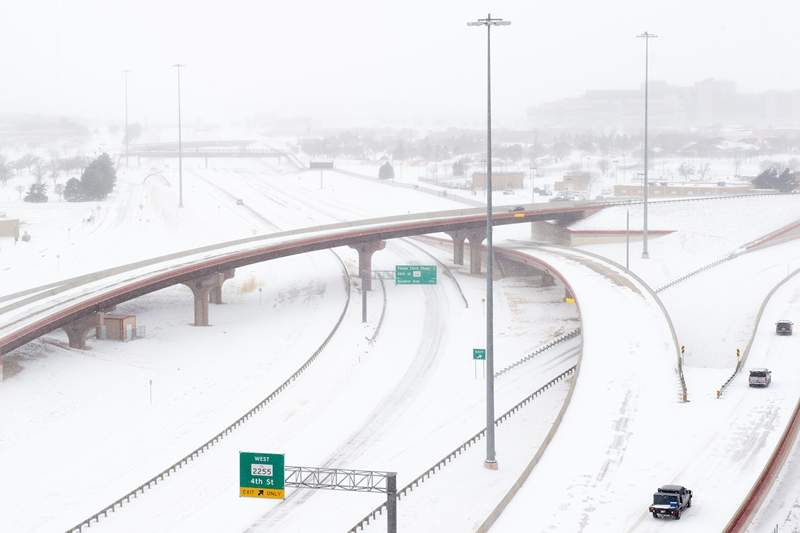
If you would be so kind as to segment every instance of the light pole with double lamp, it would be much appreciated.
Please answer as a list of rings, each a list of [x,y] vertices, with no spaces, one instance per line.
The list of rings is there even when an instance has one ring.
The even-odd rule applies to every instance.
[[[185,65],[180,63],[172,65],[176,69],[177,75],[178,105],[178,152],[179,174],[179,207],[183,208],[182,179],[182,146],[181,103],[181,70]]]
[[[129,165],[129,140],[128,105],[128,75],[131,71],[128,69],[122,70],[124,85],[124,133],[125,155],[125,162],[127,168]]]
[[[649,40],[659,36],[645,31],[635,37],[645,39],[645,82],[644,86],[645,90],[644,123],[644,168],[643,191],[644,208],[643,223],[643,243],[642,258],[646,259],[649,258],[648,245],[648,147],[648,96],[649,66]]]
[[[492,158],[491,135],[491,26],[509,25],[511,21],[505,21],[498,18],[492,18],[489,13],[486,18],[466,23],[470,26],[485,26],[487,30],[487,164],[486,180],[487,200],[487,240],[486,301],[486,432],[487,441],[486,458],[483,465],[487,468],[497,470],[497,464],[495,450],[494,414],[493,334],[493,277],[492,273],[493,259],[492,228],[493,224],[492,213]]]

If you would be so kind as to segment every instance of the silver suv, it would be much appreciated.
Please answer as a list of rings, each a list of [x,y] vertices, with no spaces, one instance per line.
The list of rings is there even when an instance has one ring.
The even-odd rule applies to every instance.
[[[770,385],[771,381],[771,371],[765,368],[755,368],[750,370],[749,379],[749,387],[766,387]]]

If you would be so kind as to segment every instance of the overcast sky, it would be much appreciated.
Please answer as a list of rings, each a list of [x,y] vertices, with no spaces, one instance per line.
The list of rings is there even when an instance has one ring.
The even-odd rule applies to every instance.
[[[800,14],[798,0],[561,0],[536,1],[410,0],[388,2],[377,0],[288,0],[283,2],[239,0],[0,0],[0,112],[16,111],[66,114],[109,121],[122,118],[122,70],[129,67],[130,120],[170,121],[177,101],[173,63],[183,62],[183,108],[187,119],[238,119],[257,113],[310,117],[334,125],[480,125],[485,108],[485,29],[467,27],[465,22],[491,14],[513,21],[511,26],[493,29],[493,101],[499,125],[517,125],[530,105],[579,94],[587,89],[639,87],[643,74],[643,42],[634,36],[644,30],[660,35],[651,45],[651,78],[685,85],[709,77],[732,80],[744,91],[800,88],[800,36],[796,30]]]

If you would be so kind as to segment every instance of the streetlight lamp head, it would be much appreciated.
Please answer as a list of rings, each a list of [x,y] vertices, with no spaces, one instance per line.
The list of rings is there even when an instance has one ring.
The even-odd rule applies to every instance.
[[[488,14],[486,19],[479,19],[476,21],[468,22],[467,25],[470,26],[504,26],[512,24],[510,21],[506,21],[502,19],[498,18],[492,18],[490,14]]]
[[[647,39],[652,38],[656,38],[659,36],[658,35],[650,33],[646,31],[642,33],[637,35],[636,37],[639,38],[645,38]]]

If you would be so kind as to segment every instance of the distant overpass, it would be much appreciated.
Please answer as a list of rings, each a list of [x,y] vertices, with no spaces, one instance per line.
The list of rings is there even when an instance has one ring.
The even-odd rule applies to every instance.
[[[186,158],[202,158],[206,160],[206,165],[209,158],[278,158],[287,157],[286,152],[268,147],[252,147],[255,141],[245,140],[222,140],[218,141],[189,141],[181,143],[181,157]],[[129,147],[128,156],[140,158],[144,157],[151,158],[177,158],[179,154],[177,142],[166,142],[164,143],[150,143],[133,145]]]

